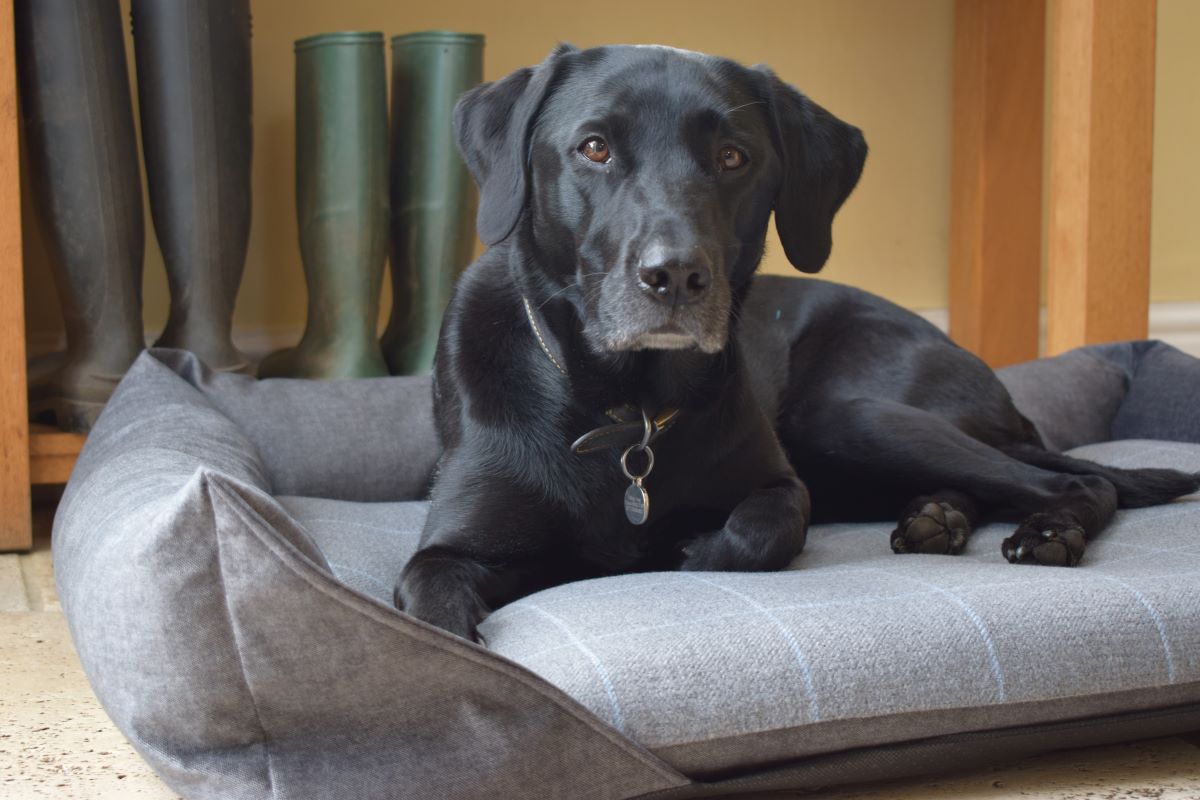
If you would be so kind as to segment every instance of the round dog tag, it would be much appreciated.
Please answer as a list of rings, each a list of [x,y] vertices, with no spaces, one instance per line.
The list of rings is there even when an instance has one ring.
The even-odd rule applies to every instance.
[[[635,525],[641,525],[647,520],[649,509],[649,495],[639,482],[629,484],[624,496],[624,510],[630,522]]]
[[[644,418],[647,422],[647,433],[641,444],[632,445],[625,449],[620,459],[621,469],[626,478],[631,479],[631,484],[627,489],[624,496],[624,507],[628,520],[635,525],[640,525],[646,522],[649,512],[649,495],[642,485],[642,481],[649,475],[654,466],[654,454],[652,450],[647,444],[650,429],[648,418],[643,410]],[[629,469],[628,458],[635,450],[644,452],[646,459],[646,464],[643,472],[639,475],[633,474]]]

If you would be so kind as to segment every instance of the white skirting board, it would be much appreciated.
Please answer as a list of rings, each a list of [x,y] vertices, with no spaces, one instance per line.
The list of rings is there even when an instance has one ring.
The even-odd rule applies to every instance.
[[[1193,356],[1200,357],[1200,302],[1188,302],[1186,303],[1163,303],[1151,304],[1149,316],[1149,338],[1161,340]],[[944,309],[916,310],[920,315],[944,331],[948,330],[948,311]],[[1042,309],[1039,340],[1044,350],[1046,319],[1045,308]]]
[[[1200,302],[1160,303],[1150,305],[1149,337],[1162,340],[1192,355],[1200,357]],[[258,360],[274,350],[294,345],[300,338],[302,331],[298,329],[275,327],[256,326],[235,328],[234,341],[251,358]],[[36,355],[51,352],[64,347],[64,339],[59,335],[31,336],[28,342],[29,353]],[[946,309],[929,309],[916,312],[944,331],[948,329],[948,313]],[[159,334],[155,332],[147,332],[147,342],[153,342]],[[1042,337],[1044,341],[1045,314],[1043,309],[1042,320]]]
[[[293,346],[300,340],[303,330],[298,328],[277,326],[235,326],[233,334],[235,345],[254,361],[258,361],[275,350]],[[39,333],[30,334],[27,339],[27,352],[33,358],[65,349],[65,334],[58,332],[53,334]],[[148,345],[156,341],[161,332],[157,330],[152,331],[146,330],[145,341]]]
[[[1200,303],[1163,303],[1150,305],[1150,338],[1158,338],[1192,355],[1200,357]]]

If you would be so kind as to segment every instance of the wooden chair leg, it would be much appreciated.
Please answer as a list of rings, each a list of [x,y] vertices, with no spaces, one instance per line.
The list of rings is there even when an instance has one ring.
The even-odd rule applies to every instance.
[[[1038,343],[1042,210],[1041,206],[1045,24],[1045,0],[956,0],[955,13],[950,268],[950,336],[995,367],[1037,357]]]
[[[1048,255],[1048,302],[1047,354],[1054,354],[1083,344],[1146,337],[1148,328],[1150,231],[1154,91],[1156,0],[1056,0],[1054,19]]]
[[[12,4],[0,5],[0,551],[29,549],[32,545],[32,533],[29,458],[29,429],[27,413],[25,344],[18,145],[17,130],[18,120]]]

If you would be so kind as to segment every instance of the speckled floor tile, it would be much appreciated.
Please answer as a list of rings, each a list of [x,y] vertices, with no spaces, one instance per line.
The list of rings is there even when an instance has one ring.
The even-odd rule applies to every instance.
[[[845,790],[821,795],[820,800],[1012,800],[1018,798],[1036,798],[1040,800],[1200,800],[1200,747],[1182,738],[1164,738],[1110,746],[1073,750],[1026,759],[1004,766],[940,778],[897,782],[861,790]]]
[[[29,798],[81,798],[103,800],[122,798],[172,798],[177,797],[159,780],[108,719],[92,693],[70,643],[65,618],[57,611],[0,614],[0,725],[0,797],[10,800]]]
[[[0,559],[0,613],[22,612],[30,610],[29,604],[21,572],[21,565],[22,557],[15,554],[1,554]]]
[[[21,577],[28,609],[34,611],[61,611],[54,582],[53,567],[48,538],[39,537],[35,542],[33,552],[19,556]]]

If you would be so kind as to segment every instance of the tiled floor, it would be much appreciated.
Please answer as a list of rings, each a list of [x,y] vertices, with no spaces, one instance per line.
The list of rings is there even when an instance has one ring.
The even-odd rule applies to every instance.
[[[176,796],[151,772],[105,716],[84,678],[54,591],[47,529],[48,510],[40,511],[38,522],[43,531],[32,554],[0,556],[0,799],[19,800],[26,798],[172,798]],[[1192,737],[1159,739],[1118,746],[1069,751],[1022,761],[1002,767],[933,779],[912,780],[805,797],[814,800],[1009,800],[1022,797],[1060,800],[1200,800],[1200,733]],[[798,795],[778,794],[775,800]]]
[[[0,798],[15,800],[26,798],[169,798],[178,797],[159,780],[107,718],[88,685],[72,647],[66,622],[61,612],[54,588],[48,536],[49,509],[40,509],[35,520],[40,533],[32,553],[21,555],[0,555]]]

